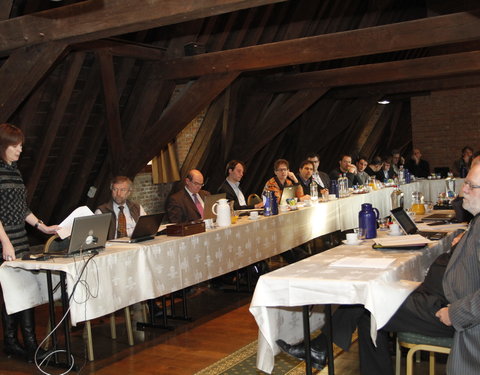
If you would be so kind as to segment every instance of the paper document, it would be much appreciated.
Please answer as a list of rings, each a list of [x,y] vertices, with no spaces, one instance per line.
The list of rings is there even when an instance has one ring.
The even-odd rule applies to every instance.
[[[373,239],[374,243],[385,247],[395,247],[418,246],[424,246],[425,244],[432,243],[432,241],[418,234],[414,235],[397,236],[377,238]]]
[[[71,235],[71,232],[73,224],[74,219],[77,217],[89,216],[95,214],[86,206],[81,206],[76,209],[65,219],[59,224],[60,228],[57,232],[57,233],[61,239],[63,239]]]
[[[365,268],[386,269],[392,263],[397,259],[393,258],[384,258],[352,257],[346,257],[341,259],[330,264],[331,267],[337,267],[360,268]]]

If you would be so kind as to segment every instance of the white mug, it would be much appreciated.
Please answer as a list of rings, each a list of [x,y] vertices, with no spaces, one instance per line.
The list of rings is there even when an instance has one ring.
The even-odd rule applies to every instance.
[[[346,236],[346,242],[349,244],[356,244],[358,242],[358,238],[357,233],[347,233]]]
[[[393,224],[390,224],[389,229],[390,227],[390,232],[393,234],[399,234],[401,233],[399,224],[395,223],[391,223]]]
[[[259,216],[258,211],[251,211],[249,215],[250,219],[258,219]]]

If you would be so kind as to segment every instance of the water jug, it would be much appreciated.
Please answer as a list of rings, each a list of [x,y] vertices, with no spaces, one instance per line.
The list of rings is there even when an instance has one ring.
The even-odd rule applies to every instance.
[[[416,191],[412,193],[412,202],[411,211],[415,213],[421,215],[425,214],[424,198],[422,193],[417,191]]]
[[[271,191],[265,190],[263,193],[264,197],[265,195],[264,210],[264,216],[271,216],[272,214],[272,202],[274,198],[273,192]]]
[[[378,209],[372,207],[372,204],[368,203],[361,204],[361,210],[359,213],[359,224],[360,234],[362,239],[366,239],[375,238],[377,234],[376,233],[376,228],[377,220],[379,217],[379,213]]]
[[[227,201],[227,199],[219,199],[212,207],[212,212],[217,216],[216,221],[217,226],[220,227],[227,227],[231,225],[231,211],[230,206]]]

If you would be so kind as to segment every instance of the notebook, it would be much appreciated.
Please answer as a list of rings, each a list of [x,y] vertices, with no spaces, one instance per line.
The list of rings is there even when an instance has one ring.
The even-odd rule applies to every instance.
[[[295,198],[295,192],[297,188],[297,186],[285,186],[282,192],[282,193],[280,201],[280,205],[287,205],[287,199]]]
[[[435,213],[422,218],[421,220],[424,222],[435,221],[451,222],[451,221],[455,219],[456,216],[454,212],[448,213],[443,212],[441,213]]]
[[[444,237],[448,233],[444,232],[424,231],[419,231],[418,228],[414,222],[404,209],[399,207],[390,211],[398,223],[405,233],[410,235],[413,234],[418,234],[431,240],[438,240]]]
[[[47,252],[48,255],[72,256],[79,253],[88,252],[94,250],[104,249],[108,234],[111,218],[111,213],[104,214],[76,217],[73,222],[68,248],[62,251]],[[64,241],[68,241],[66,238]]]
[[[216,215],[213,213],[212,208],[215,203],[220,199],[225,199],[226,197],[226,193],[219,193],[221,194],[210,195],[206,196],[204,200],[204,219],[216,219]]]
[[[130,237],[123,237],[110,240],[109,242],[134,243],[140,242],[153,239],[157,233],[163,219],[164,213],[159,213],[157,214],[153,214],[140,216]]]

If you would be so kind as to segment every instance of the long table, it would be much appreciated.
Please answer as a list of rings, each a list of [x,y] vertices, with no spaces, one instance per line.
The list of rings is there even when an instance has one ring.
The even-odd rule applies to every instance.
[[[66,276],[67,291],[72,300],[70,314],[72,324],[100,317],[138,302],[158,297],[244,267],[283,252],[317,237],[338,230],[350,229],[358,226],[358,212],[362,203],[369,202],[378,207],[383,217],[389,214],[391,188],[323,203],[270,217],[263,217],[254,221],[244,217],[231,227],[213,229],[201,234],[184,237],[174,237],[160,236],[153,240],[137,244],[111,244],[89,262],[74,293],[73,288],[88,257],[62,258],[46,261],[19,260],[6,262],[0,267],[0,276],[7,312],[12,313],[48,302],[45,271],[63,272]]]
[[[372,320],[371,329],[372,340],[376,340],[377,329],[383,327],[409,294],[423,281],[426,271],[436,257],[449,248],[451,237],[446,237],[422,251],[380,251],[372,249],[373,240],[369,240],[358,246],[343,245],[261,276],[257,282],[250,309],[259,327],[259,333],[257,359],[257,367],[266,373],[271,373],[274,366],[274,357],[280,350],[275,342],[280,338],[291,344],[302,340],[304,336],[302,316],[302,307],[310,305],[353,304],[363,304],[371,313]],[[353,267],[347,268],[332,266],[332,263],[346,257],[370,258],[368,259],[383,258],[394,259],[393,263],[385,269]],[[321,327],[324,321],[322,312],[313,312],[310,319],[310,326],[314,329]]]

